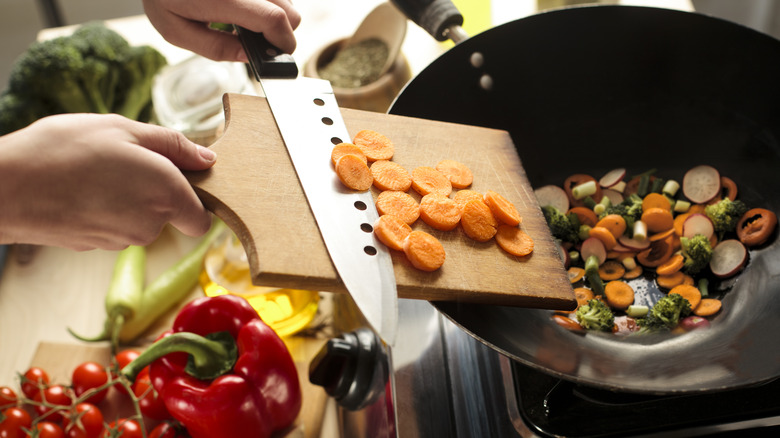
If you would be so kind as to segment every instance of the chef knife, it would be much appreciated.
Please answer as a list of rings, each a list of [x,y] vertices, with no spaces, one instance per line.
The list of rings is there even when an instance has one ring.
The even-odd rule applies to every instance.
[[[357,192],[342,186],[330,165],[332,147],[341,142],[349,142],[351,138],[344,123],[330,83],[325,80],[298,76],[298,68],[291,55],[283,53],[268,42],[262,34],[237,26],[236,31],[247,55],[252,72],[261,85],[331,259],[344,285],[369,324],[387,344],[394,345],[398,318],[396,285],[392,262],[388,249],[375,238],[372,227],[378,216],[371,192]]]

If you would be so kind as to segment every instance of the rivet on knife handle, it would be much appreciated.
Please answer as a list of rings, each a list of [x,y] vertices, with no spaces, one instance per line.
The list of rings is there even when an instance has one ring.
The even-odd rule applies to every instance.
[[[250,66],[255,77],[258,81],[262,78],[294,78],[298,76],[298,68],[293,57],[289,54],[284,53],[279,49],[266,40],[264,35],[239,26],[234,26],[237,34],[248,57]]]

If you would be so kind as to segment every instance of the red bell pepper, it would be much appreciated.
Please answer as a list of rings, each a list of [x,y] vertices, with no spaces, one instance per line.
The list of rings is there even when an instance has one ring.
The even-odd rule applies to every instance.
[[[288,427],[296,419],[302,404],[302,395],[297,371],[289,351],[276,333],[260,319],[255,310],[242,298],[230,295],[198,298],[186,305],[176,317],[171,331],[165,333],[139,357],[124,368],[122,374],[132,379],[145,365],[150,364],[149,372],[154,387],[172,416],[184,425],[193,438],[269,437],[273,432]]]

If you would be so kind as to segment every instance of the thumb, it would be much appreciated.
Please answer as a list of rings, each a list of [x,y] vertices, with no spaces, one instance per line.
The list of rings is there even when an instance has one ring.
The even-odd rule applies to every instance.
[[[154,125],[144,124],[138,124],[133,132],[139,145],[166,157],[176,166],[183,170],[204,170],[211,167],[216,162],[216,154],[213,150],[199,145],[189,140],[181,133],[175,130]]]

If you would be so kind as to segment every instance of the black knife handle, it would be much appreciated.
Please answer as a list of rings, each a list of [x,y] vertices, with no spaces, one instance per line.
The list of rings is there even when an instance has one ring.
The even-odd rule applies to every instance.
[[[262,78],[296,78],[298,75],[298,68],[293,57],[289,54],[284,53],[279,49],[267,41],[264,35],[239,26],[234,26],[237,34],[247,55],[251,69],[255,77],[258,81]]]
[[[463,17],[451,0],[391,0],[392,3],[409,18],[425,30],[440,42],[449,39],[448,30],[453,26],[462,26],[463,22]]]

